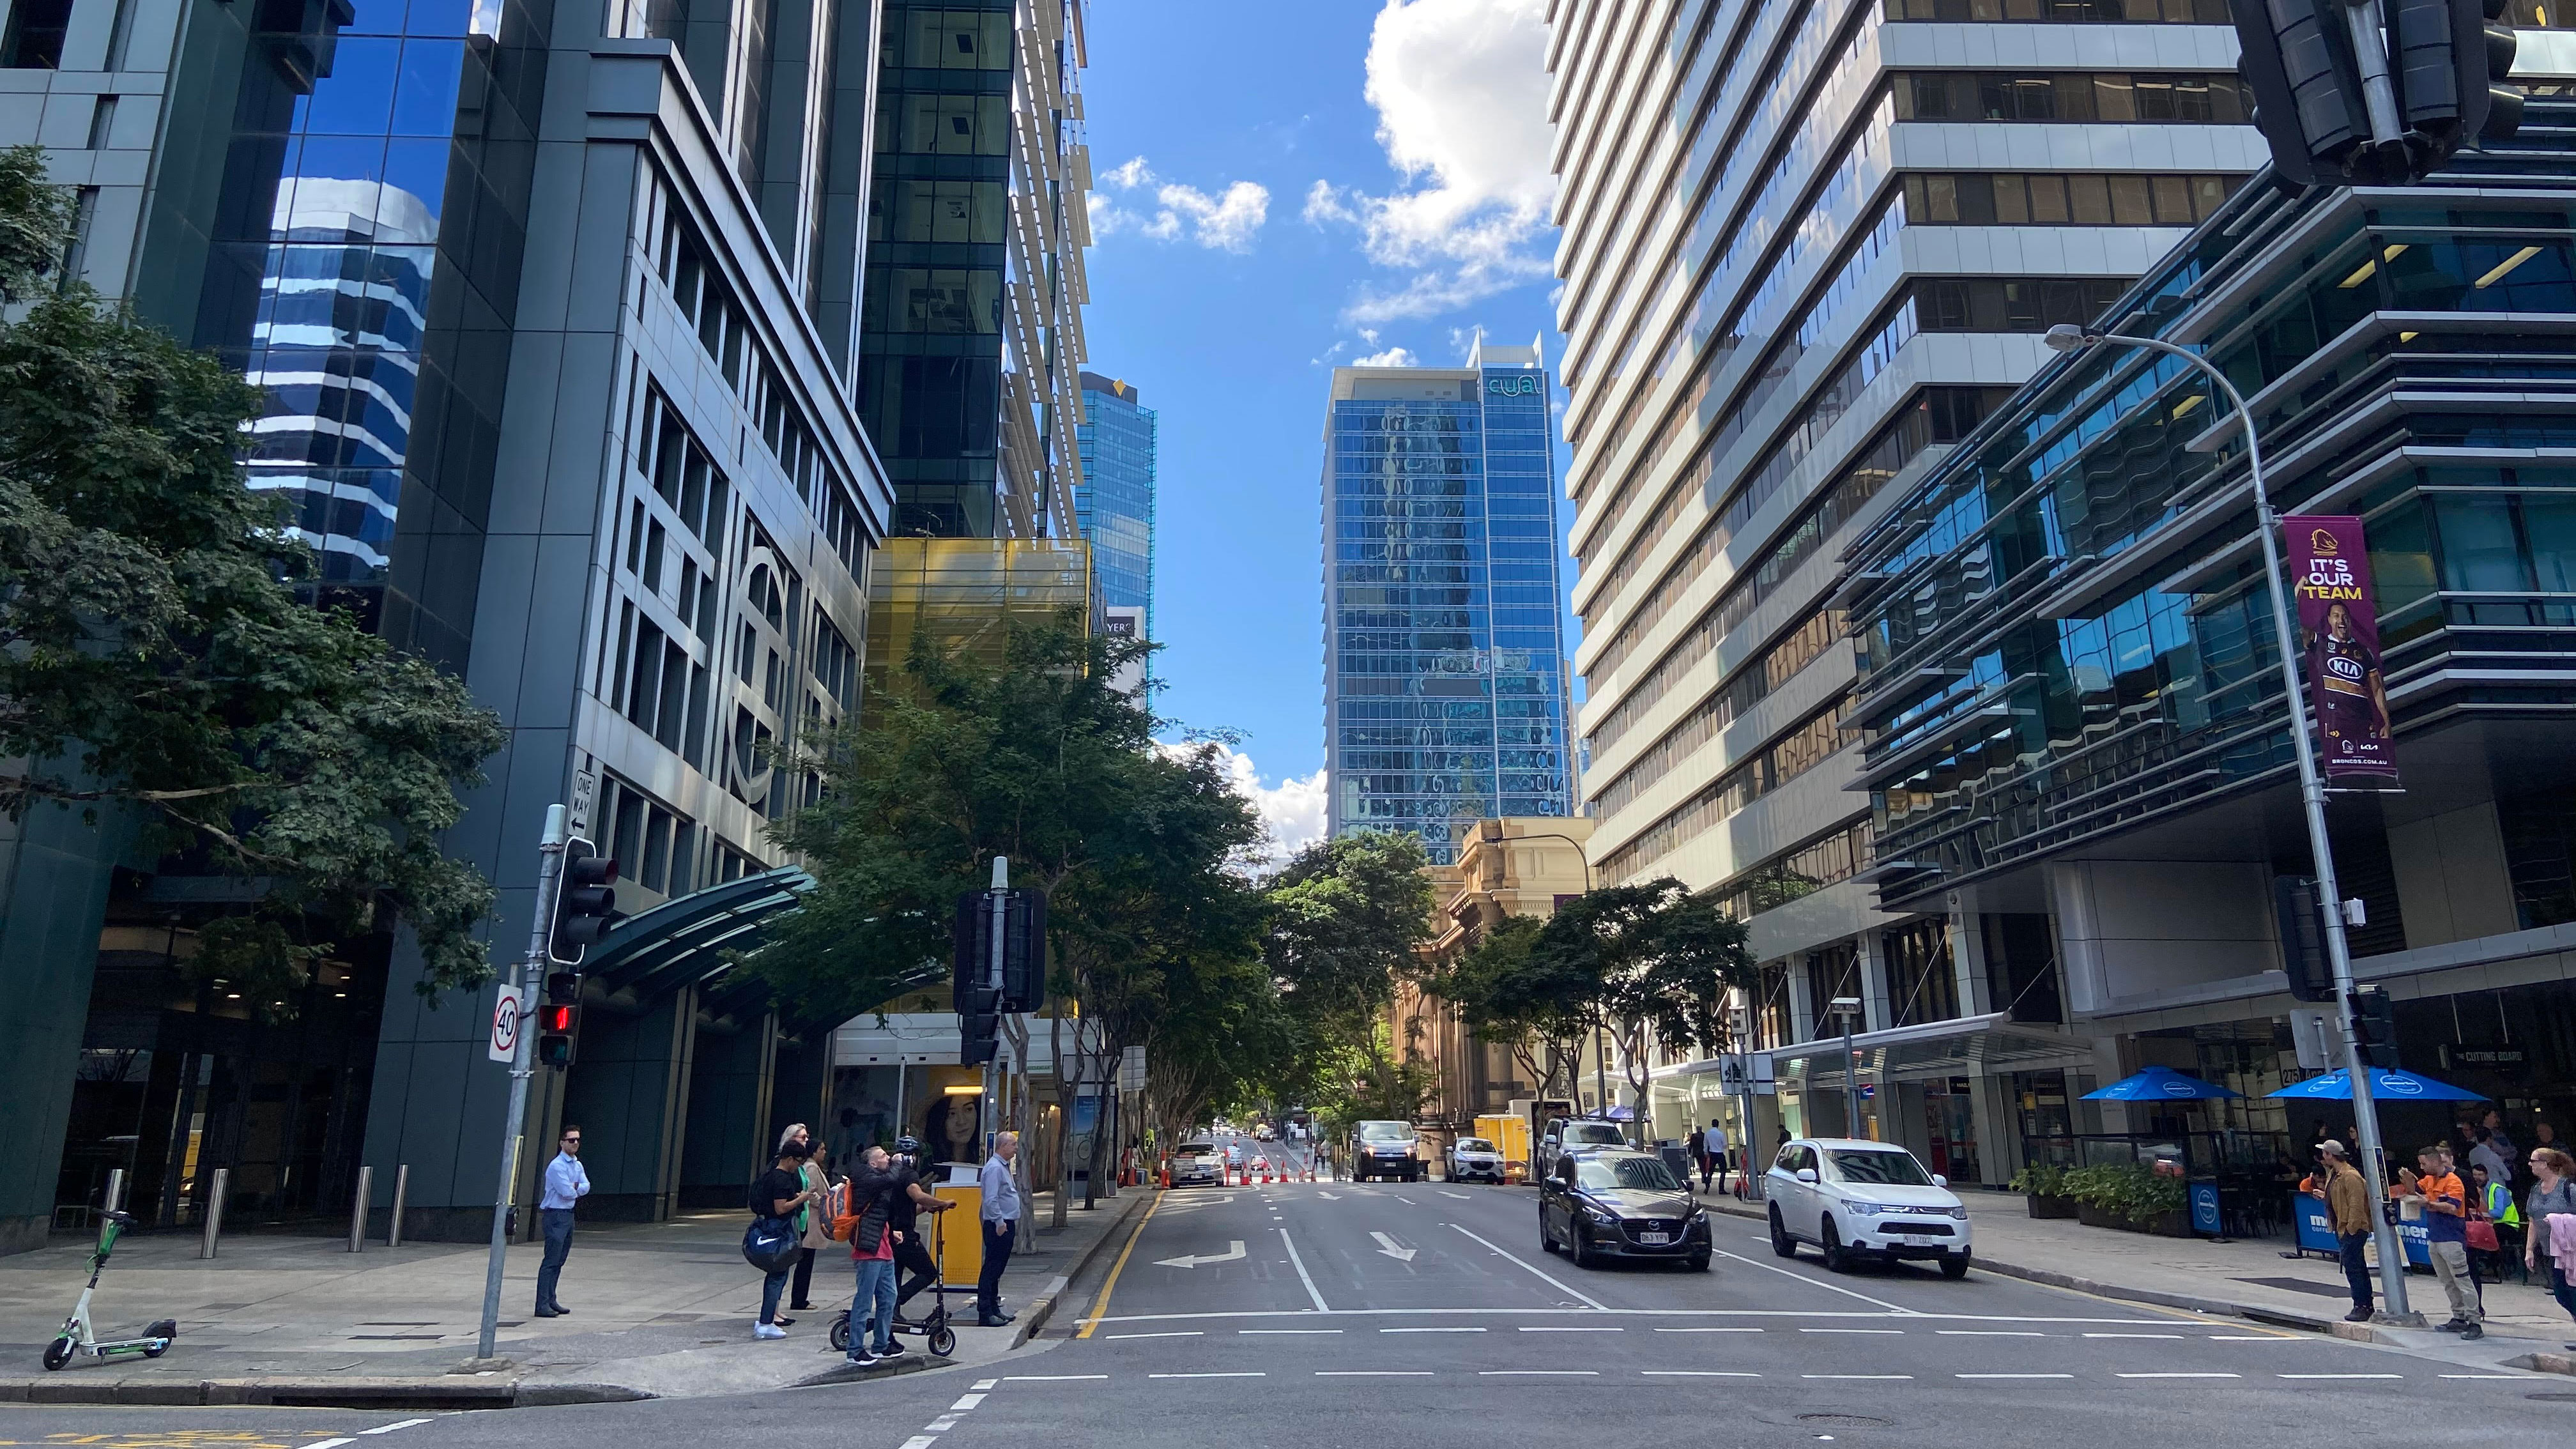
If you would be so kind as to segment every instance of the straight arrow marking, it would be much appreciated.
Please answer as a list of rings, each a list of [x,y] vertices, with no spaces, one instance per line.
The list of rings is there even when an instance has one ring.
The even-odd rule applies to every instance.
[[[1417,1250],[1401,1247],[1387,1234],[1381,1231],[1374,1231],[1371,1235],[1379,1245],[1379,1251],[1385,1255],[1409,1263],[1415,1255]]]
[[[1185,1255],[1155,1261],[1161,1265],[1189,1268],[1210,1264],[1240,1260],[1246,1257],[1246,1248],[1244,1240],[1230,1240],[1229,1250],[1225,1253],[1210,1255]]]

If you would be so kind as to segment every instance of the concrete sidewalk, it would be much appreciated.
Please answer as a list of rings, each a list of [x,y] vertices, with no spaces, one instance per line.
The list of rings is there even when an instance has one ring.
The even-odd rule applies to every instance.
[[[815,1263],[813,1312],[797,1315],[785,1341],[753,1341],[762,1280],[739,1256],[744,1214],[714,1211],[655,1224],[581,1227],[559,1289],[572,1314],[547,1320],[529,1317],[540,1247],[514,1244],[507,1253],[497,1352],[511,1367],[483,1373],[452,1372],[475,1353],[488,1254],[483,1245],[425,1244],[347,1254],[343,1240],[240,1234],[227,1237],[217,1260],[198,1261],[193,1234],[159,1234],[126,1239],[107,1268],[93,1305],[102,1338],[169,1316],[181,1323],[179,1342],[161,1359],[80,1360],[46,1374],[38,1361],[81,1288],[88,1246],[69,1242],[0,1260],[0,1401],[319,1404],[373,1407],[481,1407],[738,1393],[785,1386],[847,1371],[827,1340],[832,1317],[854,1294],[846,1250],[825,1250]],[[925,1360],[919,1338],[902,1340],[913,1354],[878,1373],[994,1359],[1023,1343],[1052,1313],[1054,1300],[1153,1194],[1132,1189],[1088,1212],[1075,1205],[1062,1232],[1049,1229],[1050,1195],[1033,1196],[1028,1247],[1013,1256],[1002,1289],[1019,1322],[1007,1328],[973,1328],[972,1290],[947,1296],[960,1342],[950,1360]]]
[[[2484,1286],[2487,1338],[2470,1344],[2438,1331],[2343,1323],[2352,1301],[2339,1264],[2314,1255],[2284,1256],[2296,1245],[2291,1237],[2227,1241],[2162,1237],[2087,1226],[2069,1219],[2032,1219],[2022,1195],[1971,1190],[1959,1194],[1970,1210],[1977,1267],[1989,1271],[2114,1298],[2237,1317],[2385,1344],[2464,1363],[2497,1364],[2529,1357],[2522,1366],[2569,1372],[2566,1344],[2576,1341],[2576,1326],[2544,1289],[2511,1282]],[[2435,1323],[2448,1316],[2439,1282],[2420,1270],[2406,1279],[2412,1307]],[[1751,1219],[1764,1218],[1763,1206],[1717,1196],[1710,1207]]]

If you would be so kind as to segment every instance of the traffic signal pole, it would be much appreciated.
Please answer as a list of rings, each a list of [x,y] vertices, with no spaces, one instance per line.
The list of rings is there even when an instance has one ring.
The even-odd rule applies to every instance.
[[[990,939],[989,968],[986,984],[998,1004],[1004,987],[1009,878],[1007,856],[995,855],[992,864],[990,894]],[[999,1052],[989,1055],[984,1065],[984,1110],[981,1123],[985,1156],[990,1157],[999,1129]]]
[[[523,1019],[534,1011],[549,956],[549,934],[554,919],[567,831],[566,808],[559,804],[549,806],[540,848],[541,861],[520,999],[522,1026],[515,1034],[516,1045],[507,1110],[504,1118],[486,1279],[476,1361],[492,1361],[503,1282],[508,1216],[514,1194],[516,1172],[524,1138],[524,1120],[531,1078],[533,1045]]]

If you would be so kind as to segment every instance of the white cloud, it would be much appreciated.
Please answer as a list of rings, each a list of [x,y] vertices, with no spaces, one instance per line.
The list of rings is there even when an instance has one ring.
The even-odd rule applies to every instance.
[[[1407,367],[1420,365],[1417,356],[1401,345],[1394,345],[1376,353],[1354,358],[1350,365],[1361,367]]]
[[[1544,228],[1555,182],[1547,167],[1544,0],[1388,0],[1375,23],[1367,59],[1366,97],[1379,113],[1378,140],[1408,186],[1381,197],[1317,180],[1307,194],[1302,214],[1310,224],[1356,225],[1370,260],[1411,274],[1393,288],[1365,290],[1347,311],[1354,321],[1434,316],[1550,273],[1550,262],[1528,245]]]
[[[1221,763],[1234,789],[1255,805],[1268,838],[1259,865],[1270,868],[1285,861],[1298,850],[1322,838],[1325,827],[1327,795],[1326,773],[1322,768],[1304,778],[1288,778],[1276,786],[1266,786],[1252,757],[1219,743]]]
[[[1088,216],[1095,236],[1131,233],[1162,242],[1186,237],[1202,247],[1240,253],[1248,250],[1266,220],[1269,192],[1256,182],[1235,181],[1214,195],[1183,183],[1164,183],[1140,155],[1100,175],[1104,185],[1125,193],[1151,189],[1151,204],[1123,204],[1103,191],[1090,194]]]

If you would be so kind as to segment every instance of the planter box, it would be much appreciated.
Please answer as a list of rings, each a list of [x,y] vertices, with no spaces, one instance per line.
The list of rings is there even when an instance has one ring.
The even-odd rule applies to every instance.
[[[2085,1225],[2162,1236],[2187,1238],[2193,1236],[2187,1209],[2170,1212],[2140,1222],[2087,1204],[2078,1204],[2075,1216]]]
[[[2072,1197],[2031,1194],[2026,1197],[2029,1216],[2036,1219],[2076,1219],[2079,1215],[2079,1206]]]

